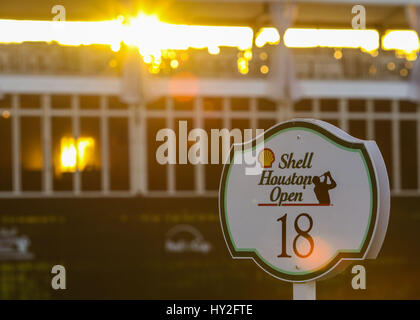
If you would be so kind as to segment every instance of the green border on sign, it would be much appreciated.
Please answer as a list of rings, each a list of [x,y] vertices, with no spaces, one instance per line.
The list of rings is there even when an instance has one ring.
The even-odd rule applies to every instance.
[[[328,261],[323,265],[315,269],[302,272],[292,272],[280,269],[273,265],[263,258],[255,248],[237,248],[232,236],[227,216],[227,209],[226,205],[227,199],[227,183],[229,179],[232,163],[225,164],[224,171],[222,175],[221,186],[219,198],[220,215],[223,231],[228,234],[229,239],[225,238],[232,255],[235,257],[243,257],[254,258],[258,264],[268,272],[275,276],[289,280],[301,281],[310,279],[316,277],[335,265],[341,258],[361,258],[364,254],[372,237],[374,225],[376,220],[377,200],[376,178],[374,174],[372,163],[363,143],[351,143],[336,136],[320,126],[304,121],[295,121],[278,125],[266,131],[265,135],[267,138],[263,141],[269,141],[278,135],[285,132],[290,131],[302,130],[314,133],[334,145],[344,150],[352,152],[358,152],[363,162],[369,182],[370,194],[370,210],[369,219],[362,242],[357,250],[340,250]],[[259,144],[254,141],[244,144],[244,151],[239,151],[245,153],[256,149]],[[230,156],[234,160],[235,151],[233,147]],[[268,267],[267,270],[264,266]]]

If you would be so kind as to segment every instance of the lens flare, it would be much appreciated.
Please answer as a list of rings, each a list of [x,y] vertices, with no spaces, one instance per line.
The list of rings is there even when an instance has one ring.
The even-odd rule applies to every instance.
[[[333,257],[334,252],[332,252],[332,249],[328,242],[323,239],[319,237],[314,236],[313,239],[314,243],[314,247],[313,251],[309,257],[302,259],[300,263],[302,268],[306,270],[310,270],[319,267],[320,262],[328,260]],[[307,240],[304,238],[297,242],[297,247],[299,252],[309,252],[308,246],[309,247]]]
[[[89,137],[82,137],[78,139],[76,143],[74,138],[70,137],[63,137],[60,142],[60,146],[61,150],[60,155],[60,173],[65,172],[75,172],[77,167],[78,171],[82,171],[90,164],[92,164],[94,159],[93,154],[93,150],[95,146],[95,142],[93,138]]]

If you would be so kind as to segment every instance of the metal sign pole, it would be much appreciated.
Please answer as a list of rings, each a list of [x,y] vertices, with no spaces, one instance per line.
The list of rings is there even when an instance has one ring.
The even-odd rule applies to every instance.
[[[309,281],[311,282],[297,283],[293,283],[293,300],[316,300],[316,281]]]

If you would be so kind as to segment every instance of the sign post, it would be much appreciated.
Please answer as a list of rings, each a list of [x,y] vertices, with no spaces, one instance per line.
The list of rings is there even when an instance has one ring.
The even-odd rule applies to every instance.
[[[360,140],[322,120],[300,119],[281,123],[267,130],[263,136],[242,145],[235,145],[231,150],[229,159],[224,166],[219,193],[219,210],[221,224],[226,243],[233,258],[253,259],[264,271],[279,279],[293,283],[294,299],[315,299],[316,280],[324,279],[342,270],[351,261],[377,258],[387,230],[390,206],[390,195],[388,178],[383,158],[375,142]],[[249,163],[248,159],[259,159],[254,163]],[[254,170],[247,170],[252,165]]]
[[[302,283],[293,283],[293,299],[296,300],[316,300],[316,284],[315,280],[310,282]]]

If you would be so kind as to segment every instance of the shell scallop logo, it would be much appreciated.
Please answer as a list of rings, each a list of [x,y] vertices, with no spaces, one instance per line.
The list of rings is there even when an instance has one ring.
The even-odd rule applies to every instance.
[[[272,163],[275,161],[275,157],[274,152],[270,149],[266,148],[259,152],[258,160],[262,167],[265,168],[270,168],[272,167]]]

